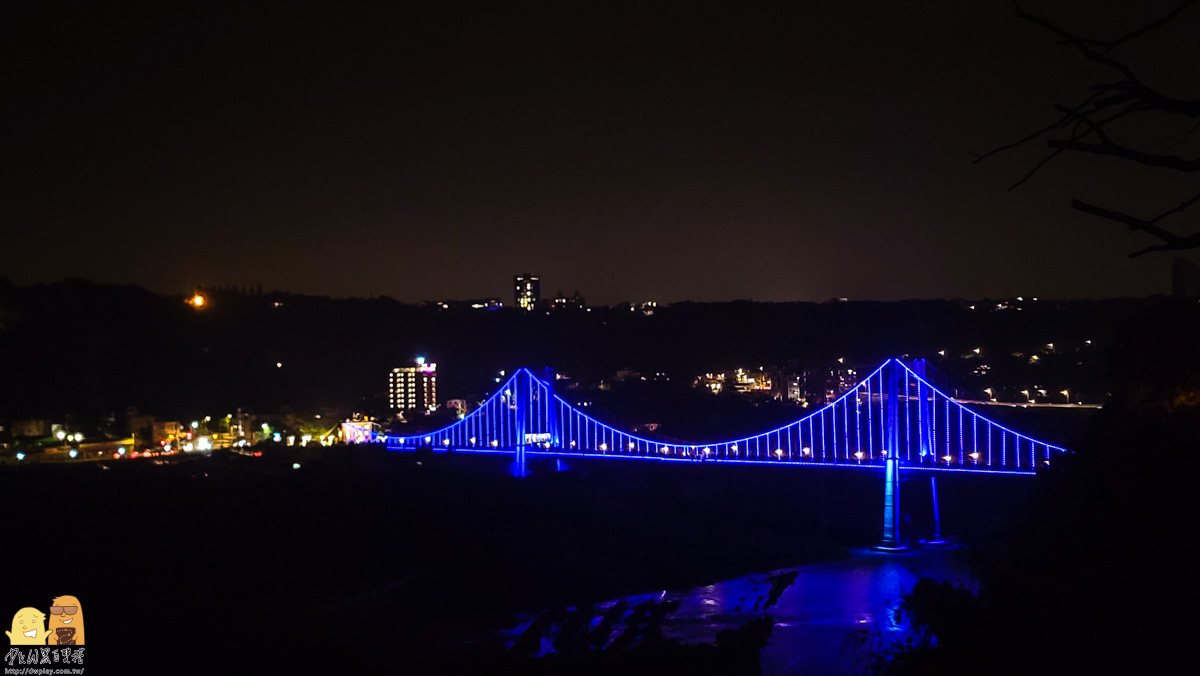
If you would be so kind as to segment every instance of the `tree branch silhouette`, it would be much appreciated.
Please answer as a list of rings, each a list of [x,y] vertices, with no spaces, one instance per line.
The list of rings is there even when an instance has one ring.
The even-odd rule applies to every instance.
[[[1166,14],[1114,39],[1106,40],[1080,36],[1057,24],[1026,11],[1014,0],[1015,17],[1047,30],[1057,36],[1059,45],[1072,47],[1085,59],[1115,71],[1120,80],[1090,85],[1088,95],[1077,105],[1055,104],[1054,109],[1061,115],[1053,123],[1021,138],[983,153],[971,153],[976,163],[1043,137],[1049,152],[1022,177],[1007,188],[1012,190],[1024,184],[1055,158],[1067,152],[1096,156],[1105,156],[1146,167],[1186,173],[1200,173],[1200,158],[1168,153],[1185,144],[1200,123],[1200,99],[1179,98],[1147,86],[1130,65],[1113,55],[1119,48],[1171,22],[1195,4],[1198,0],[1183,0]],[[1137,257],[1151,252],[1200,248],[1200,232],[1190,235],[1180,235],[1160,227],[1159,222],[1190,207],[1200,199],[1198,194],[1150,219],[1141,218],[1116,210],[1073,199],[1071,205],[1077,211],[1127,225],[1160,239],[1163,243],[1134,251],[1129,257]],[[1179,140],[1156,152],[1114,140],[1108,126],[1120,119],[1125,124],[1143,123],[1158,128],[1163,114],[1198,121]]]

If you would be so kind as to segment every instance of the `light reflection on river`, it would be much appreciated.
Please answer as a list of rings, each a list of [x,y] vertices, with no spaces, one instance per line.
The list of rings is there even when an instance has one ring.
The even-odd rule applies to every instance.
[[[680,607],[662,620],[663,637],[689,643],[712,642],[718,630],[737,628],[766,613],[775,621],[769,644],[761,656],[764,675],[804,672],[827,674],[851,673],[853,656],[845,650],[846,639],[854,629],[873,629],[884,633],[906,629],[903,618],[897,614],[901,598],[922,576],[972,587],[974,581],[954,549],[920,549],[901,554],[882,554],[863,549],[854,551],[849,559],[797,568],[796,580],[782,592],[774,606],[766,610],[771,584],[768,573],[751,575],[679,592],[658,592],[624,597],[630,608],[644,601],[679,601]],[[611,607],[617,600],[599,606],[598,612]]]

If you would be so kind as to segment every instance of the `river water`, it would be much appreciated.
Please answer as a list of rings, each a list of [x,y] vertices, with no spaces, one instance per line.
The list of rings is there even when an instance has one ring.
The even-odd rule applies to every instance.
[[[957,550],[924,548],[901,554],[878,553],[866,549],[854,550],[848,559],[761,574],[755,574],[682,591],[662,591],[625,597],[626,606],[631,608],[646,601],[678,601],[680,606],[661,620],[664,637],[688,643],[713,642],[717,631],[739,627],[768,613],[775,621],[769,644],[761,656],[765,675],[803,673],[832,674],[853,673],[854,655],[847,647],[847,638],[858,629],[875,630],[880,636],[897,635],[908,627],[902,613],[897,613],[901,599],[922,576],[970,587],[975,583]],[[505,634],[515,640],[535,619],[531,616]],[[597,607],[596,625],[602,613],[619,602],[619,598]],[[552,651],[550,636],[542,644],[542,654]],[[782,589],[791,571],[796,571],[794,582]]]

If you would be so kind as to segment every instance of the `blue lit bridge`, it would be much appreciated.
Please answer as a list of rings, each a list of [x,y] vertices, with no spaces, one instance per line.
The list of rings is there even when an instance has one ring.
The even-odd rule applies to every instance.
[[[614,428],[577,409],[554,392],[554,378],[540,378],[526,368],[516,372],[484,403],[462,419],[443,428],[412,436],[374,434],[370,440],[396,450],[429,450],[511,455],[517,475],[523,476],[530,456],[569,457],[581,456],[644,461],[808,466],[881,470],[885,478],[884,548],[900,548],[899,476],[901,471],[980,473],[1031,475],[1067,449],[1019,433],[983,416],[937,389],[923,376],[924,362],[907,363],[891,358],[837,399],[789,424],[751,436],[708,443],[679,443],[650,439]],[[936,517],[936,482],[933,486]]]

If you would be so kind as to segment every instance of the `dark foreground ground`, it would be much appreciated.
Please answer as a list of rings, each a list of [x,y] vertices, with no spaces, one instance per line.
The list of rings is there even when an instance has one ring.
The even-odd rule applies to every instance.
[[[842,556],[846,547],[873,543],[878,535],[882,501],[881,478],[870,472],[776,467],[689,466],[604,460],[575,461],[567,472],[535,463],[532,476],[520,481],[509,476],[502,458],[427,456],[354,447],[328,449],[299,459],[280,449],[259,458],[219,454],[159,466],[140,461],[4,468],[0,473],[0,501],[10,525],[1,566],[4,622],[21,606],[48,607],[53,596],[71,594],[82,600],[87,628],[87,673],[401,672],[512,671],[665,671],[668,664],[692,673],[756,669],[742,658],[769,634],[769,626],[750,626],[715,649],[662,645],[638,667],[611,655],[533,663],[462,644],[461,638],[507,623],[512,613],[591,603],[649,590],[685,587]],[[939,476],[945,526],[960,534],[981,537],[1001,529],[1029,488],[1021,477]],[[928,481],[923,476],[904,484],[914,535],[928,527]]]

